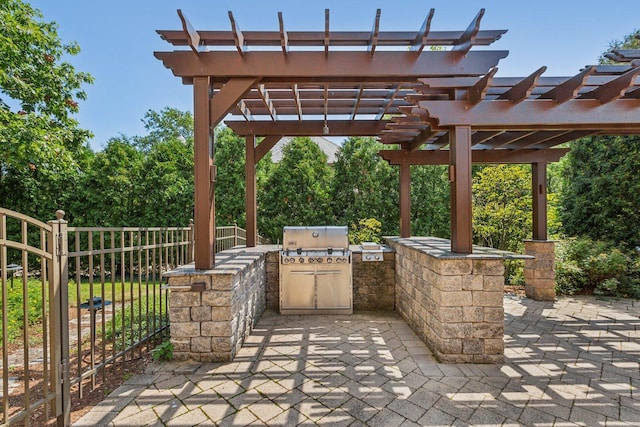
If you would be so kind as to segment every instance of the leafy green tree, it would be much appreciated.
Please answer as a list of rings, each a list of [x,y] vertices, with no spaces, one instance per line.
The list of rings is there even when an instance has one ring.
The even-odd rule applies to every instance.
[[[385,147],[373,138],[354,137],[346,140],[337,155],[337,160],[333,167],[335,172],[332,186],[331,205],[336,223],[357,227],[361,220],[374,218],[381,222],[381,234],[397,234],[399,228],[398,205],[399,201],[397,168],[391,166],[376,153]]]
[[[475,243],[493,248],[518,252],[522,250],[523,240],[531,237],[532,223],[531,176],[530,168],[522,165],[498,165],[484,167],[474,176],[472,185],[473,201],[473,230]]]
[[[94,159],[81,180],[82,193],[70,210],[73,226],[118,226],[137,225],[142,215],[139,195],[136,194],[142,168],[143,156],[135,147],[134,142],[123,136],[109,140],[104,150],[96,154]]]
[[[194,201],[193,121],[191,113],[168,107],[159,112],[151,110],[146,113],[143,121],[148,134],[144,136],[134,138],[135,146],[142,151],[143,159],[141,163],[140,180],[136,186],[136,197],[140,198],[141,215],[138,224],[145,226],[186,226],[193,217],[193,209]]]
[[[221,226],[227,226],[236,224],[242,228],[246,228],[245,171],[245,139],[238,136],[229,128],[222,126],[216,130],[216,150],[215,161],[217,166],[218,174],[216,185],[216,225]],[[265,182],[273,166],[270,152],[257,163],[256,172],[256,183],[258,196],[264,191]]]
[[[447,166],[421,165],[413,165],[411,169],[411,213],[412,235],[421,236],[431,236],[447,238],[450,236],[450,204],[448,170]]]
[[[640,137],[602,136],[582,139],[573,143],[565,171],[566,183],[562,195],[562,221],[568,235],[587,236],[595,240],[611,240],[617,242],[625,242],[634,246],[640,244],[640,230],[637,225],[640,220],[640,178],[637,173],[640,168]]]
[[[273,171],[267,179],[263,190],[258,193],[259,214],[258,219],[258,227],[262,235],[274,242],[281,240],[282,236],[282,228],[286,225],[329,225],[334,223],[331,213],[330,198],[330,189],[333,171],[327,164],[327,157],[310,138],[295,138],[283,150],[283,157],[280,163],[275,165]]]
[[[596,136],[578,140],[571,143],[571,149],[563,165],[563,179],[560,214],[566,235],[586,236],[594,240],[607,240],[634,246],[640,244],[640,230],[637,226],[640,216],[640,176],[637,172],[640,168],[640,138],[636,136]],[[620,40],[613,41],[610,45],[609,49],[640,49],[640,40],[636,38],[640,30],[636,30]],[[609,64],[613,62],[603,54],[600,58],[600,62]]]
[[[91,133],[80,128],[73,116],[78,110],[78,101],[87,98],[81,86],[93,81],[89,74],[76,71],[69,63],[61,60],[66,55],[75,55],[80,51],[76,43],[63,44],[58,35],[56,24],[44,22],[40,12],[21,0],[5,0],[0,3],[0,146],[0,190],[2,205],[45,220],[52,219],[54,210],[63,206],[77,178],[77,172],[90,155],[85,145]]]

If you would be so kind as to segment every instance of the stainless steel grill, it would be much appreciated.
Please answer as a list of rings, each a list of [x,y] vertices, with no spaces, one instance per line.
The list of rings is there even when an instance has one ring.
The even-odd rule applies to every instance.
[[[352,279],[351,256],[348,239],[348,230],[346,226],[288,226],[283,229],[283,248],[280,255],[280,314],[352,314]]]

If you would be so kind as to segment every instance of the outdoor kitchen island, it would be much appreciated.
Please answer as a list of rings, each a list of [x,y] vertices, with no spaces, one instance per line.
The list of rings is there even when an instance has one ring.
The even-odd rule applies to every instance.
[[[381,262],[364,262],[360,245],[351,245],[353,277],[353,309],[357,311],[396,310],[442,362],[456,363],[500,363],[503,357],[503,309],[502,304],[504,260],[520,255],[475,246],[473,255],[459,255],[448,252],[449,240],[415,237],[411,238],[388,238]],[[207,362],[231,361],[248,337],[265,309],[279,311],[279,262],[282,246],[264,245],[255,247],[238,247],[216,254],[216,267],[208,270],[196,270],[192,263],[165,274],[169,290],[169,312],[174,359]]]

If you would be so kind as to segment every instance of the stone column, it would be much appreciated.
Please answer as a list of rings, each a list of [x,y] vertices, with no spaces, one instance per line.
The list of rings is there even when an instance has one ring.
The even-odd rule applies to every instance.
[[[535,300],[542,301],[554,301],[556,296],[555,287],[555,242],[543,240],[527,240],[525,243],[525,254],[534,257],[534,259],[526,259],[524,271],[525,279],[525,288],[526,296]]]

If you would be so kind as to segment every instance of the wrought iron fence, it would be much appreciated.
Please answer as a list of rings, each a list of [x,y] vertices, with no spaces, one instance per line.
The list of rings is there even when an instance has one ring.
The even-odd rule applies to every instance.
[[[39,424],[56,417],[59,424],[68,424],[71,399],[81,399],[108,375],[124,363],[131,363],[164,338],[168,330],[167,293],[162,288],[162,273],[193,261],[193,227],[149,228],[128,227],[118,228],[68,227],[62,211],[57,212],[58,219],[46,224],[12,211],[0,208],[0,277],[2,288],[0,295],[1,383],[0,425]],[[239,227],[217,227],[216,252],[246,243],[246,231]]]

